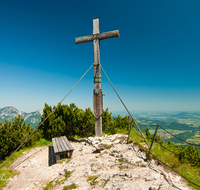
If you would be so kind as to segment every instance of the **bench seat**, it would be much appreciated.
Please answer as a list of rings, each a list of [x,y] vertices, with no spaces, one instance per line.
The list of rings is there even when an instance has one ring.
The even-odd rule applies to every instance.
[[[60,160],[60,155],[63,154],[70,153],[70,158],[71,158],[74,148],[72,146],[69,142],[67,138],[65,137],[67,136],[59,136],[61,137],[52,138],[54,152],[56,156],[56,160]]]

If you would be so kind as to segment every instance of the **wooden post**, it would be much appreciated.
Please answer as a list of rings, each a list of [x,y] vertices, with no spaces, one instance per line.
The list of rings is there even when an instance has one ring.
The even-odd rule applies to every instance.
[[[93,40],[94,56],[94,82],[93,101],[93,106],[95,118],[95,136],[101,136],[102,134],[102,118],[103,108],[102,101],[103,103],[102,96],[101,81],[100,64],[100,54],[99,39],[95,39]],[[99,19],[100,18],[97,17],[93,18],[93,35],[99,33]]]
[[[131,120],[130,122],[130,116],[128,116],[129,128],[129,132],[127,140],[127,145],[130,137],[130,134],[132,129],[133,121]]]
[[[157,133],[158,127],[159,129],[159,125],[158,123],[153,137],[149,151],[146,159],[147,161],[149,158],[150,154],[153,144],[154,141]]]
[[[128,143],[128,142],[130,135],[131,128],[130,121],[130,116],[128,116],[128,120],[129,132],[127,140],[127,145]]]
[[[98,17],[94,17],[93,20],[93,35],[86,36],[77,38],[75,38],[75,42],[76,44],[93,41],[94,55],[94,82],[93,101],[93,110],[95,118],[95,136],[101,136],[102,134],[102,124],[103,104],[103,99],[101,86],[101,82],[100,63],[100,40],[106,39],[108,38],[119,37],[119,30],[108,32],[103,33],[99,33],[99,19]]]

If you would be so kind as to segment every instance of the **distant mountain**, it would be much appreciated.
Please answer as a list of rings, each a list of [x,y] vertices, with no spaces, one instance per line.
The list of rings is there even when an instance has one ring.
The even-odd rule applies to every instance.
[[[19,114],[23,119],[24,117],[24,119],[27,124],[30,123],[30,126],[31,124],[33,128],[34,126],[39,124],[41,119],[41,115],[43,114],[43,109],[41,109],[37,111],[29,113],[24,112],[20,111],[13,107],[3,107],[5,108],[0,108],[0,121],[3,123],[5,123],[5,119],[10,120],[12,121],[10,122],[13,122],[15,117],[18,117]]]

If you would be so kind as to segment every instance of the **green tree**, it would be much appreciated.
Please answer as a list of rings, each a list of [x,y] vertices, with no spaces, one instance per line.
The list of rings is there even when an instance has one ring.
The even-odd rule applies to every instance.
[[[151,138],[151,136],[150,131],[148,126],[146,129],[146,138],[150,140]]]
[[[46,103],[45,102],[45,106],[43,110],[43,115],[41,117],[41,122],[39,123],[42,123],[40,127],[40,128],[43,132],[43,136],[48,139],[48,130],[50,129],[49,126],[50,126],[49,124],[51,120],[55,119],[55,115],[53,112],[44,122],[44,120],[52,111],[52,107],[50,106]]]
[[[83,112],[82,128],[80,132],[80,136],[90,136],[95,134],[95,118],[93,113],[90,108],[86,108],[84,114]]]
[[[168,144],[169,147],[173,149],[175,146],[175,145],[172,141],[171,143],[171,139],[169,139]]]
[[[4,159],[5,157],[10,155],[17,147],[21,145],[21,144],[34,130],[30,124],[26,125],[26,123],[23,118],[19,117],[21,116],[19,114],[17,118],[16,116],[13,122],[14,123],[12,123],[6,119],[5,118],[5,122],[2,126],[2,122],[0,125],[0,159]],[[29,146],[33,145],[42,135],[42,130],[38,130],[34,132],[32,136],[29,137],[22,147]]]
[[[113,112],[109,113],[108,110],[108,108],[105,109],[107,110],[103,110],[102,121],[102,130],[104,131],[108,131],[109,128],[112,124],[112,115],[111,117],[112,113]]]

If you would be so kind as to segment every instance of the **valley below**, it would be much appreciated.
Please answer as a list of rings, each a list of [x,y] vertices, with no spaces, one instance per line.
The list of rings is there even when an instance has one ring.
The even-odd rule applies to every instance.
[[[171,113],[146,113],[138,115],[137,116],[136,120],[143,129],[143,133],[144,132],[146,127],[142,126],[141,124],[145,125],[149,125],[150,133],[153,135],[155,132],[156,127],[157,123],[160,126],[158,130],[157,134],[160,135],[163,141],[168,142],[169,139],[177,145],[186,146],[189,144],[182,142],[185,141],[195,144],[200,144],[200,113],[198,112],[189,112],[173,113],[169,112]],[[179,138],[179,139],[176,138],[172,136],[173,135]],[[184,140],[182,141],[178,140],[180,139]],[[151,125],[155,125],[155,126],[151,126]],[[166,131],[162,130],[165,129]],[[169,133],[165,132],[168,131]],[[172,135],[168,134],[171,133]]]

